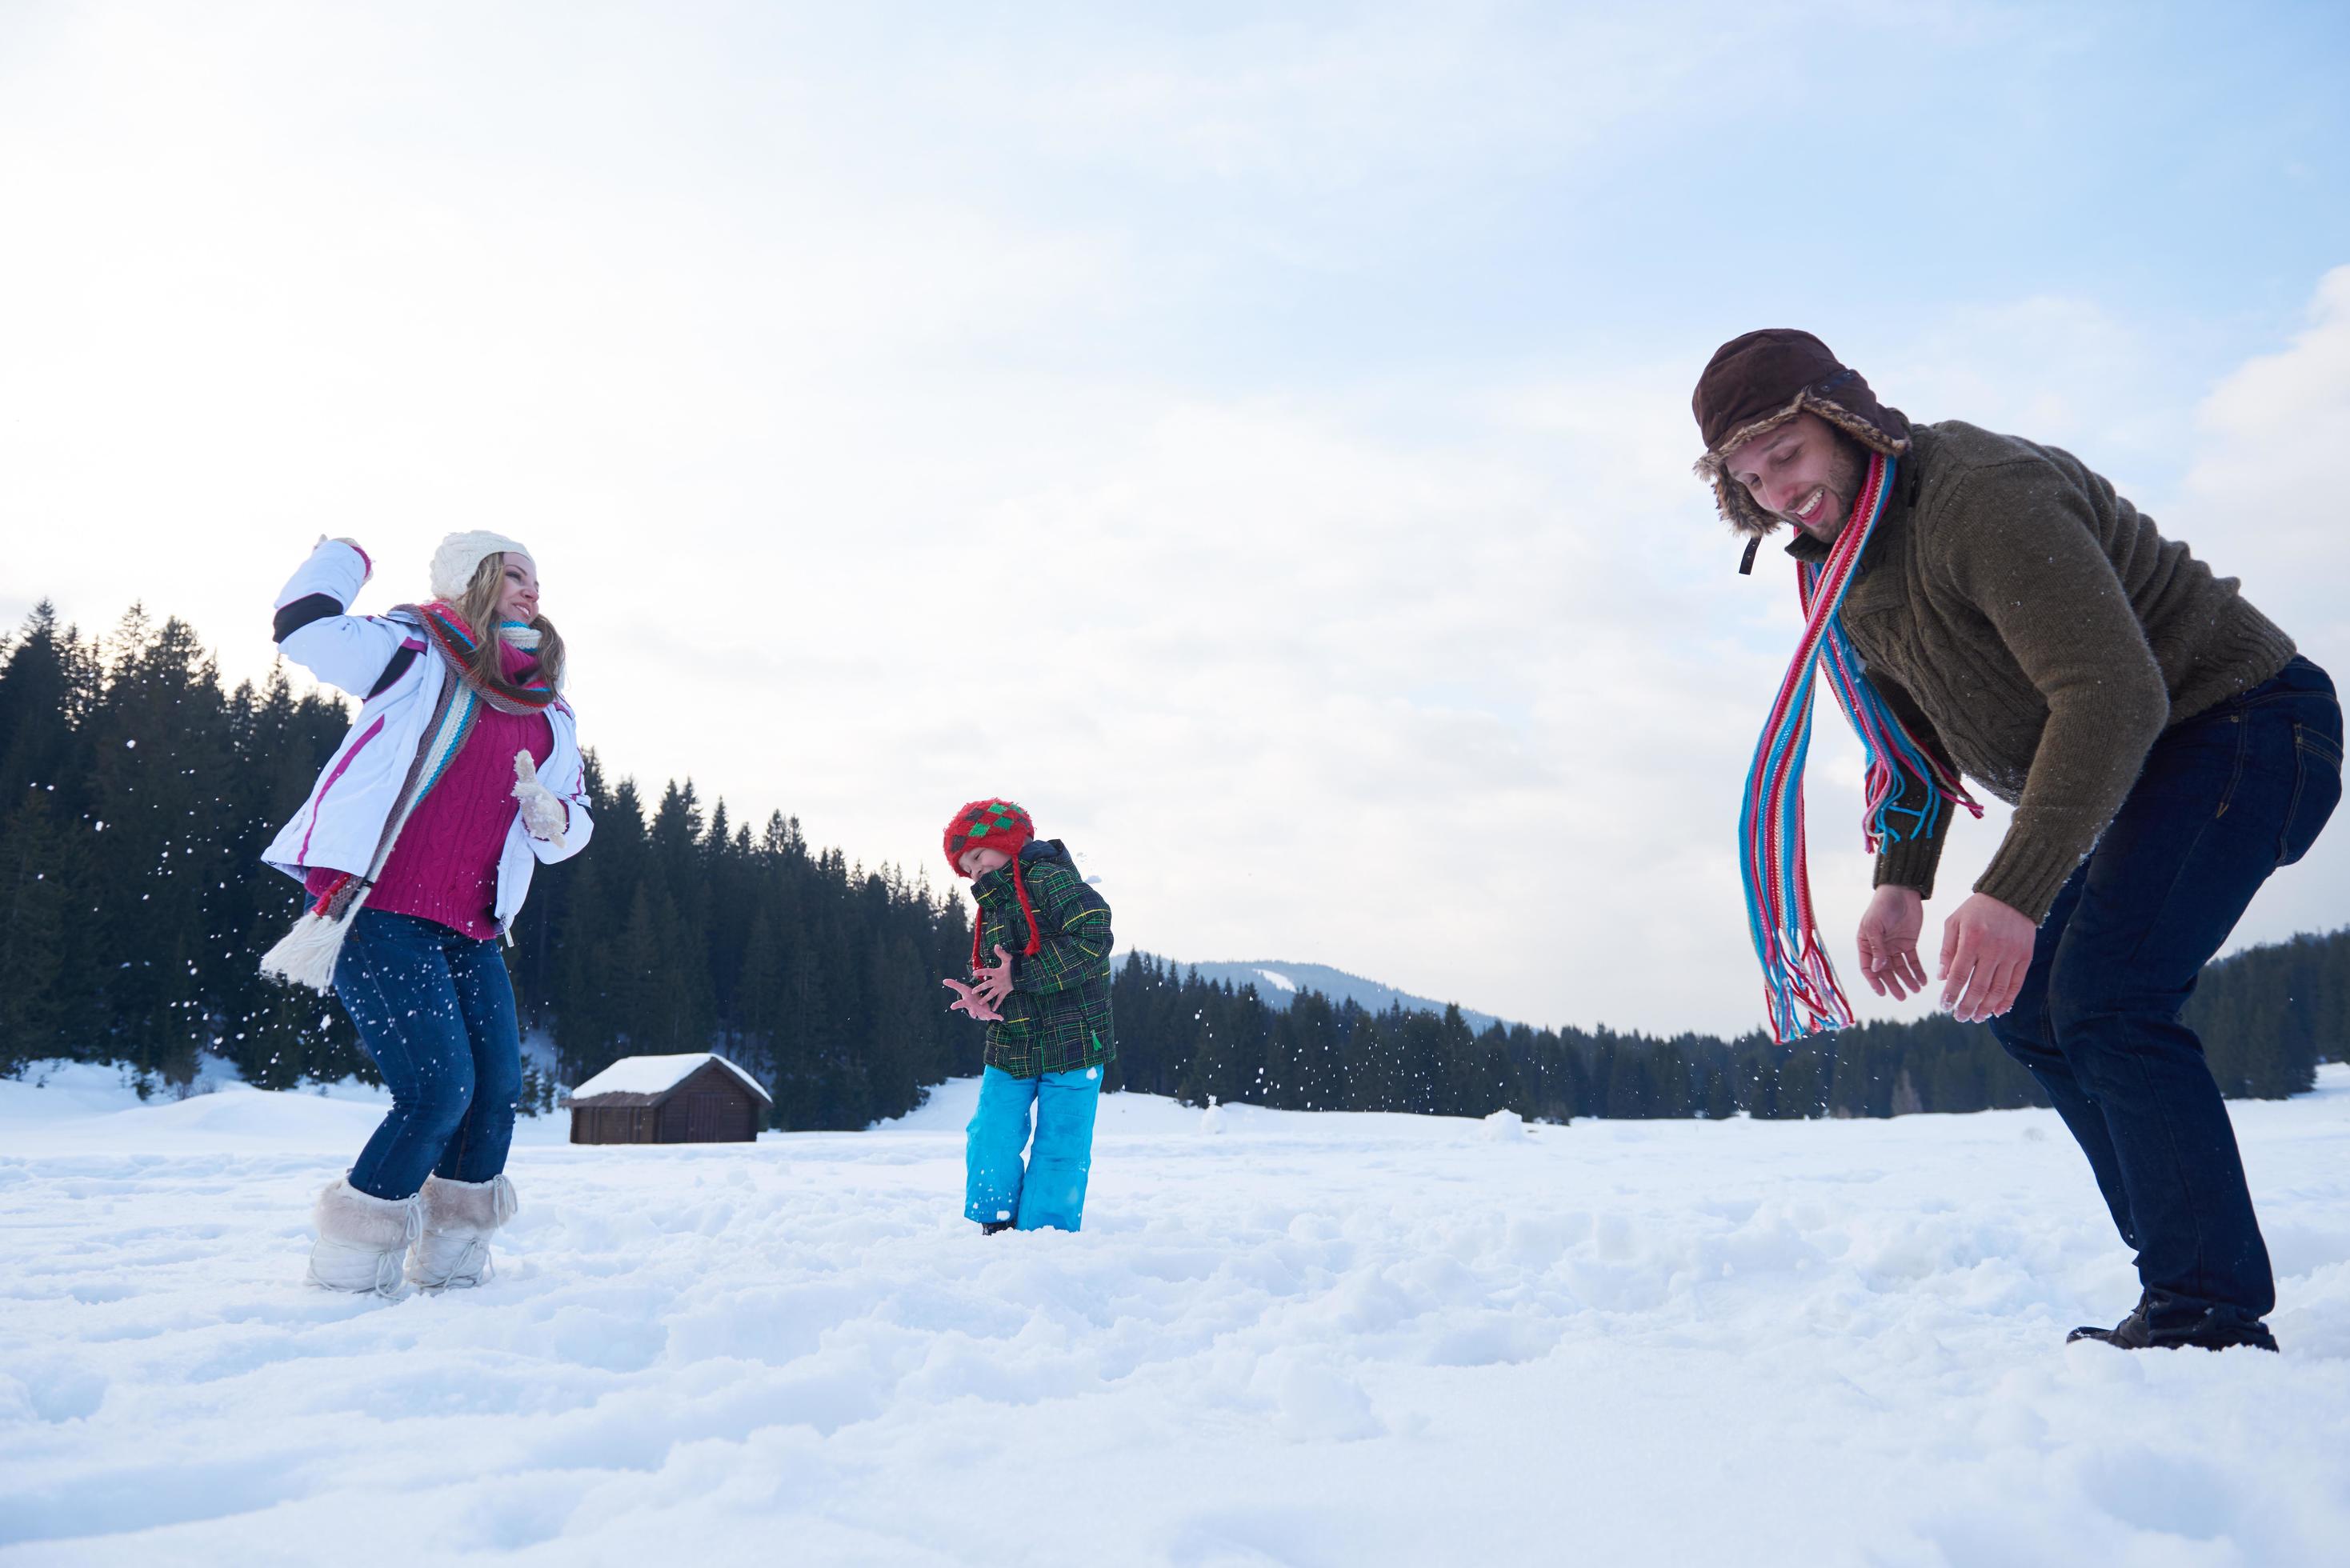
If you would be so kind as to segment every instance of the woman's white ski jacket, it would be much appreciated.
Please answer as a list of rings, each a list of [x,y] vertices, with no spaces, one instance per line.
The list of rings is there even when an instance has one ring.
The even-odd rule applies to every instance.
[[[300,880],[313,866],[362,874],[367,872],[449,671],[411,615],[358,616],[346,613],[372,572],[365,553],[342,540],[322,541],[277,596],[281,649],[319,679],[363,700],[350,731],[316,783],[303,807],[263,853],[266,863]],[[556,863],[579,852],[592,836],[574,712],[559,697],[546,711],[553,735],[552,753],[539,772],[540,783],[565,804],[569,818],[562,847],[527,834],[515,806],[498,863],[494,914],[502,933],[525,902],[536,862]]]

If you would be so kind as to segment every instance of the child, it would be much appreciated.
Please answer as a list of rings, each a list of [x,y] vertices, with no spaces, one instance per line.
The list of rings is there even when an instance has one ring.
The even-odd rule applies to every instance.
[[[1080,876],[1060,841],[1035,842],[1033,820],[1020,806],[1001,799],[970,803],[955,814],[944,835],[945,854],[959,876],[972,878],[977,903],[971,968],[974,984],[943,981],[959,998],[951,1005],[989,1023],[979,1106],[967,1128],[966,1216],[991,1234],[1012,1227],[1079,1230],[1088,1173],[1095,1114],[1105,1065],[1115,1054],[1110,1006],[1111,919],[1108,905]],[[1035,1146],[1024,1173],[1021,1151],[1029,1143],[1031,1106],[1035,1109]],[[997,962],[983,967],[982,951],[993,951]]]

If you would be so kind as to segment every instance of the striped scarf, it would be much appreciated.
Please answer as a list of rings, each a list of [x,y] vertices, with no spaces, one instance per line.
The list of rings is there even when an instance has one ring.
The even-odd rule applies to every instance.
[[[517,686],[501,679],[484,680],[473,661],[478,645],[469,627],[444,603],[436,602],[421,607],[405,606],[421,619],[428,643],[448,668],[434,710],[393,812],[389,817],[371,866],[363,877],[348,875],[317,897],[313,909],[329,920],[346,919],[378,877],[408,819],[443,776],[469,736],[484,702],[508,713],[540,713],[556,700],[556,692],[533,677],[531,685]],[[507,645],[527,652],[537,649],[541,634],[522,622],[506,621],[501,624],[498,636]]]
[[[261,971],[326,992],[331,989],[333,967],[349,927],[387,862],[402,828],[463,747],[484,702],[508,713],[542,712],[556,701],[556,692],[535,676],[527,685],[482,678],[471,661],[478,644],[470,629],[445,603],[399,607],[421,619],[428,645],[448,668],[421,742],[386,822],[369,865],[364,874],[344,873],[321,891],[290,932],[263,956]],[[541,635],[521,622],[504,622],[498,634],[505,644],[527,651],[537,648]]]
[[[1895,461],[1874,453],[1850,518],[1824,562],[1799,563],[1799,599],[1806,618],[1803,639],[1783,681],[1751,763],[1741,815],[1741,863],[1752,936],[1762,967],[1773,1034],[1782,1044],[1818,1031],[1850,1026],[1855,1017],[1818,935],[1807,877],[1803,788],[1816,676],[1825,666],[1829,686],[1861,741],[1866,762],[1864,836],[1867,850],[1933,832],[1945,798],[1981,815],[1949,763],[1918,742],[1869,682],[1838,614],[1856,568],[1891,494]]]

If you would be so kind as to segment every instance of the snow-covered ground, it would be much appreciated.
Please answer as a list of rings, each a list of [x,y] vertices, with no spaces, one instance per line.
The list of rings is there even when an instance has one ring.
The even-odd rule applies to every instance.
[[[2282,1281],[2281,1356],[2065,1348],[2065,1328],[2118,1318],[2137,1292],[2077,1154],[2046,1112],[1802,1124],[1585,1123],[1565,1129],[1223,1107],[1213,1136],[1197,1111],[1136,1096],[1105,1101],[1087,1231],[981,1237],[958,1217],[965,1082],[905,1121],[871,1132],[687,1148],[569,1147],[560,1117],[525,1125],[512,1167],[523,1204],[486,1288],[388,1305],[303,1288],[307,1199],[357,1150],[379,1111],[368,1097],[220,1092],[140,1106],[94,1068],[0,1087],[0,1563],[1378,1563],[2338,1564],[2350,1540],[2350,1068],[2330,1067],[2317,1096],[2235,1108]]]

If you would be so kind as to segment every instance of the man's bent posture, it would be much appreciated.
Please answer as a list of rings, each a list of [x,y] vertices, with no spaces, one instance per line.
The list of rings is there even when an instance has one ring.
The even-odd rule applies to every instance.
[[[1913,426],[1808,333],[1776,329],[1741,336],[1715,353],[1692,400],[1707,452],[1699,466],[1732,528],[1758,539],[1791,521],[1797,561],[1824,561],[1881,472],[1887,490],[1839,611],[1844,633],[1876,693],[1923,749],[2014,805],[2011,827],[1982,877],[1945,923],[1939,965],[1944,1001],[1961,1020],[1983,1020],[2043,1085],[2085,1152],[2123,1239],[2137,1250],[2143,1297],[2117,1328],[2077,1331],[2122,1345],[2275,1346],[2262,1320],[2274,1304],[2272,1274],[2224,1105],[2196,1036],[2178,1017],[2206,964],[2269,875],[2307,852],[2341,794],[2342,720],[2330,679],[2239,593],[2070,453],[1955,421]],[[1858,940],[1862,971],[1878,993],[1904,997],[1929,984],[1917,948],[1951,805],[1939,794],[1924,827],[1883,844]],[[1929,785],[1905,777],[1902,789],[1924,803]]]

